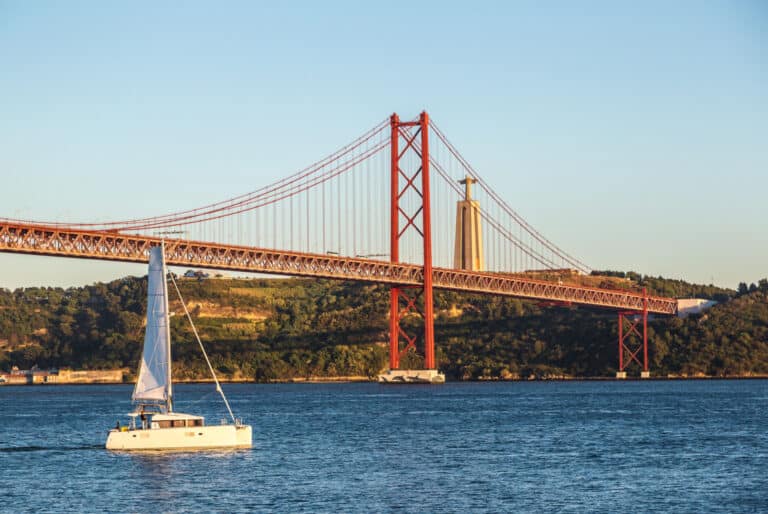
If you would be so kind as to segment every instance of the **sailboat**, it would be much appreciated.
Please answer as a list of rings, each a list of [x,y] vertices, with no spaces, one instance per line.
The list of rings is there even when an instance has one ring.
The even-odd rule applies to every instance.
[[[110,450],[182,450],[228,448],[250,448],[252,444],[252,429],[234,416],[199,337],[174,278],[169,275],[176,291],[213,377],[217,390],[221,395],[232,422],[223,421],[218,425],[206,425],[204,417],[177,412],[173,408],[174,398],[173,393],[167,274],[164,253],[164,244],[150,248],[149,258],[147,320],[143,349],[138,377],[132,396],[135,409],[129,414],[130,420],[128,426],[118,426],[109,431],[105,447]]]

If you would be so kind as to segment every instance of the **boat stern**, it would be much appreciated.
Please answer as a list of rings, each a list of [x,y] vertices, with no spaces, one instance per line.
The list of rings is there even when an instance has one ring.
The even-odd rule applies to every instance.
[[[127,432],[115,429],[109,431],[106,443],[106,449],[115,450],[124,449],[127,441]]]
[[[252,448],[252,427],[249,425],[236,425],[236,443],[238,447],[245,448]]]

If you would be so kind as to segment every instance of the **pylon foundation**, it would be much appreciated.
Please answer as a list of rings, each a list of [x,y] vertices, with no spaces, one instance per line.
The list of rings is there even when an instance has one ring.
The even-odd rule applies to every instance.
[[[405,370],[397,369],[395,370],[389,370],[386,374],[379,375],[378,379],[379,383],[386,384],[441,384],[445,382],[445,375],[434,369],[418,370]]]

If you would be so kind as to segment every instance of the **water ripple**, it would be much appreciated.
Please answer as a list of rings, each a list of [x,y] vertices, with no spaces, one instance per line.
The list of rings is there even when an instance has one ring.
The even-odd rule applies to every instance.
[[[236,411],[254,426],[254,447],[252,451],[113,453],[102,449],[107,431],[130,410],[128,387],[110,386],[0,389],[0,505],[21,505],[60,512],[141,511],[184,512],[596,512],[641,511],[656,512],[768,512],[768,404],[768,380],[700,382],[584,382],[453,384],[431,388],[389,388],[375,384],[225,385]],[[178,385],[177,409],[199,412],[214,422],[227,414],[206,385]]]

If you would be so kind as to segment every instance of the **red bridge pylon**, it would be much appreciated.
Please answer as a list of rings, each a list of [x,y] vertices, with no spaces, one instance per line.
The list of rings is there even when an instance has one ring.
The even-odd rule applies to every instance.
[[[401,325],[401,320],[407,313],[418,312],[423,319],[424,369],[435,370],[432,264],[431,212],[430,201],[429,118],[427,112],[421,112],[418,121],[401,122],[397,114],[391,115],[391,255],[390,260],[394,263],[399,262],[399,240],[410,231],[417,233],[423,239],[423,272],[424,282],[422,286],[392,286],[390,297],[390,370],[400,370],[400,357],[416,347],[418,335],[409,334]],[[420,377],[397,376],[397,381],[434,381],[433,373]],[[402,198],[409,192],[418,199],[415,205],[409,202],[413,212],[407,211]],[[419,308],[419,298],[424,307]],[[401,337],[405,343],[401,349]]]
[[[648,317],[648,301],[647,290],[643,287],[643,311],[618,311],[618,350],[619,364],[616,378],[626,378],[627,374],[626,370],[634,361],[641,369],[641,378],[649,378],[647,323]],[[639,355],[642,349],[642,363]],[[642,326],[642,334],[640,331]]]

